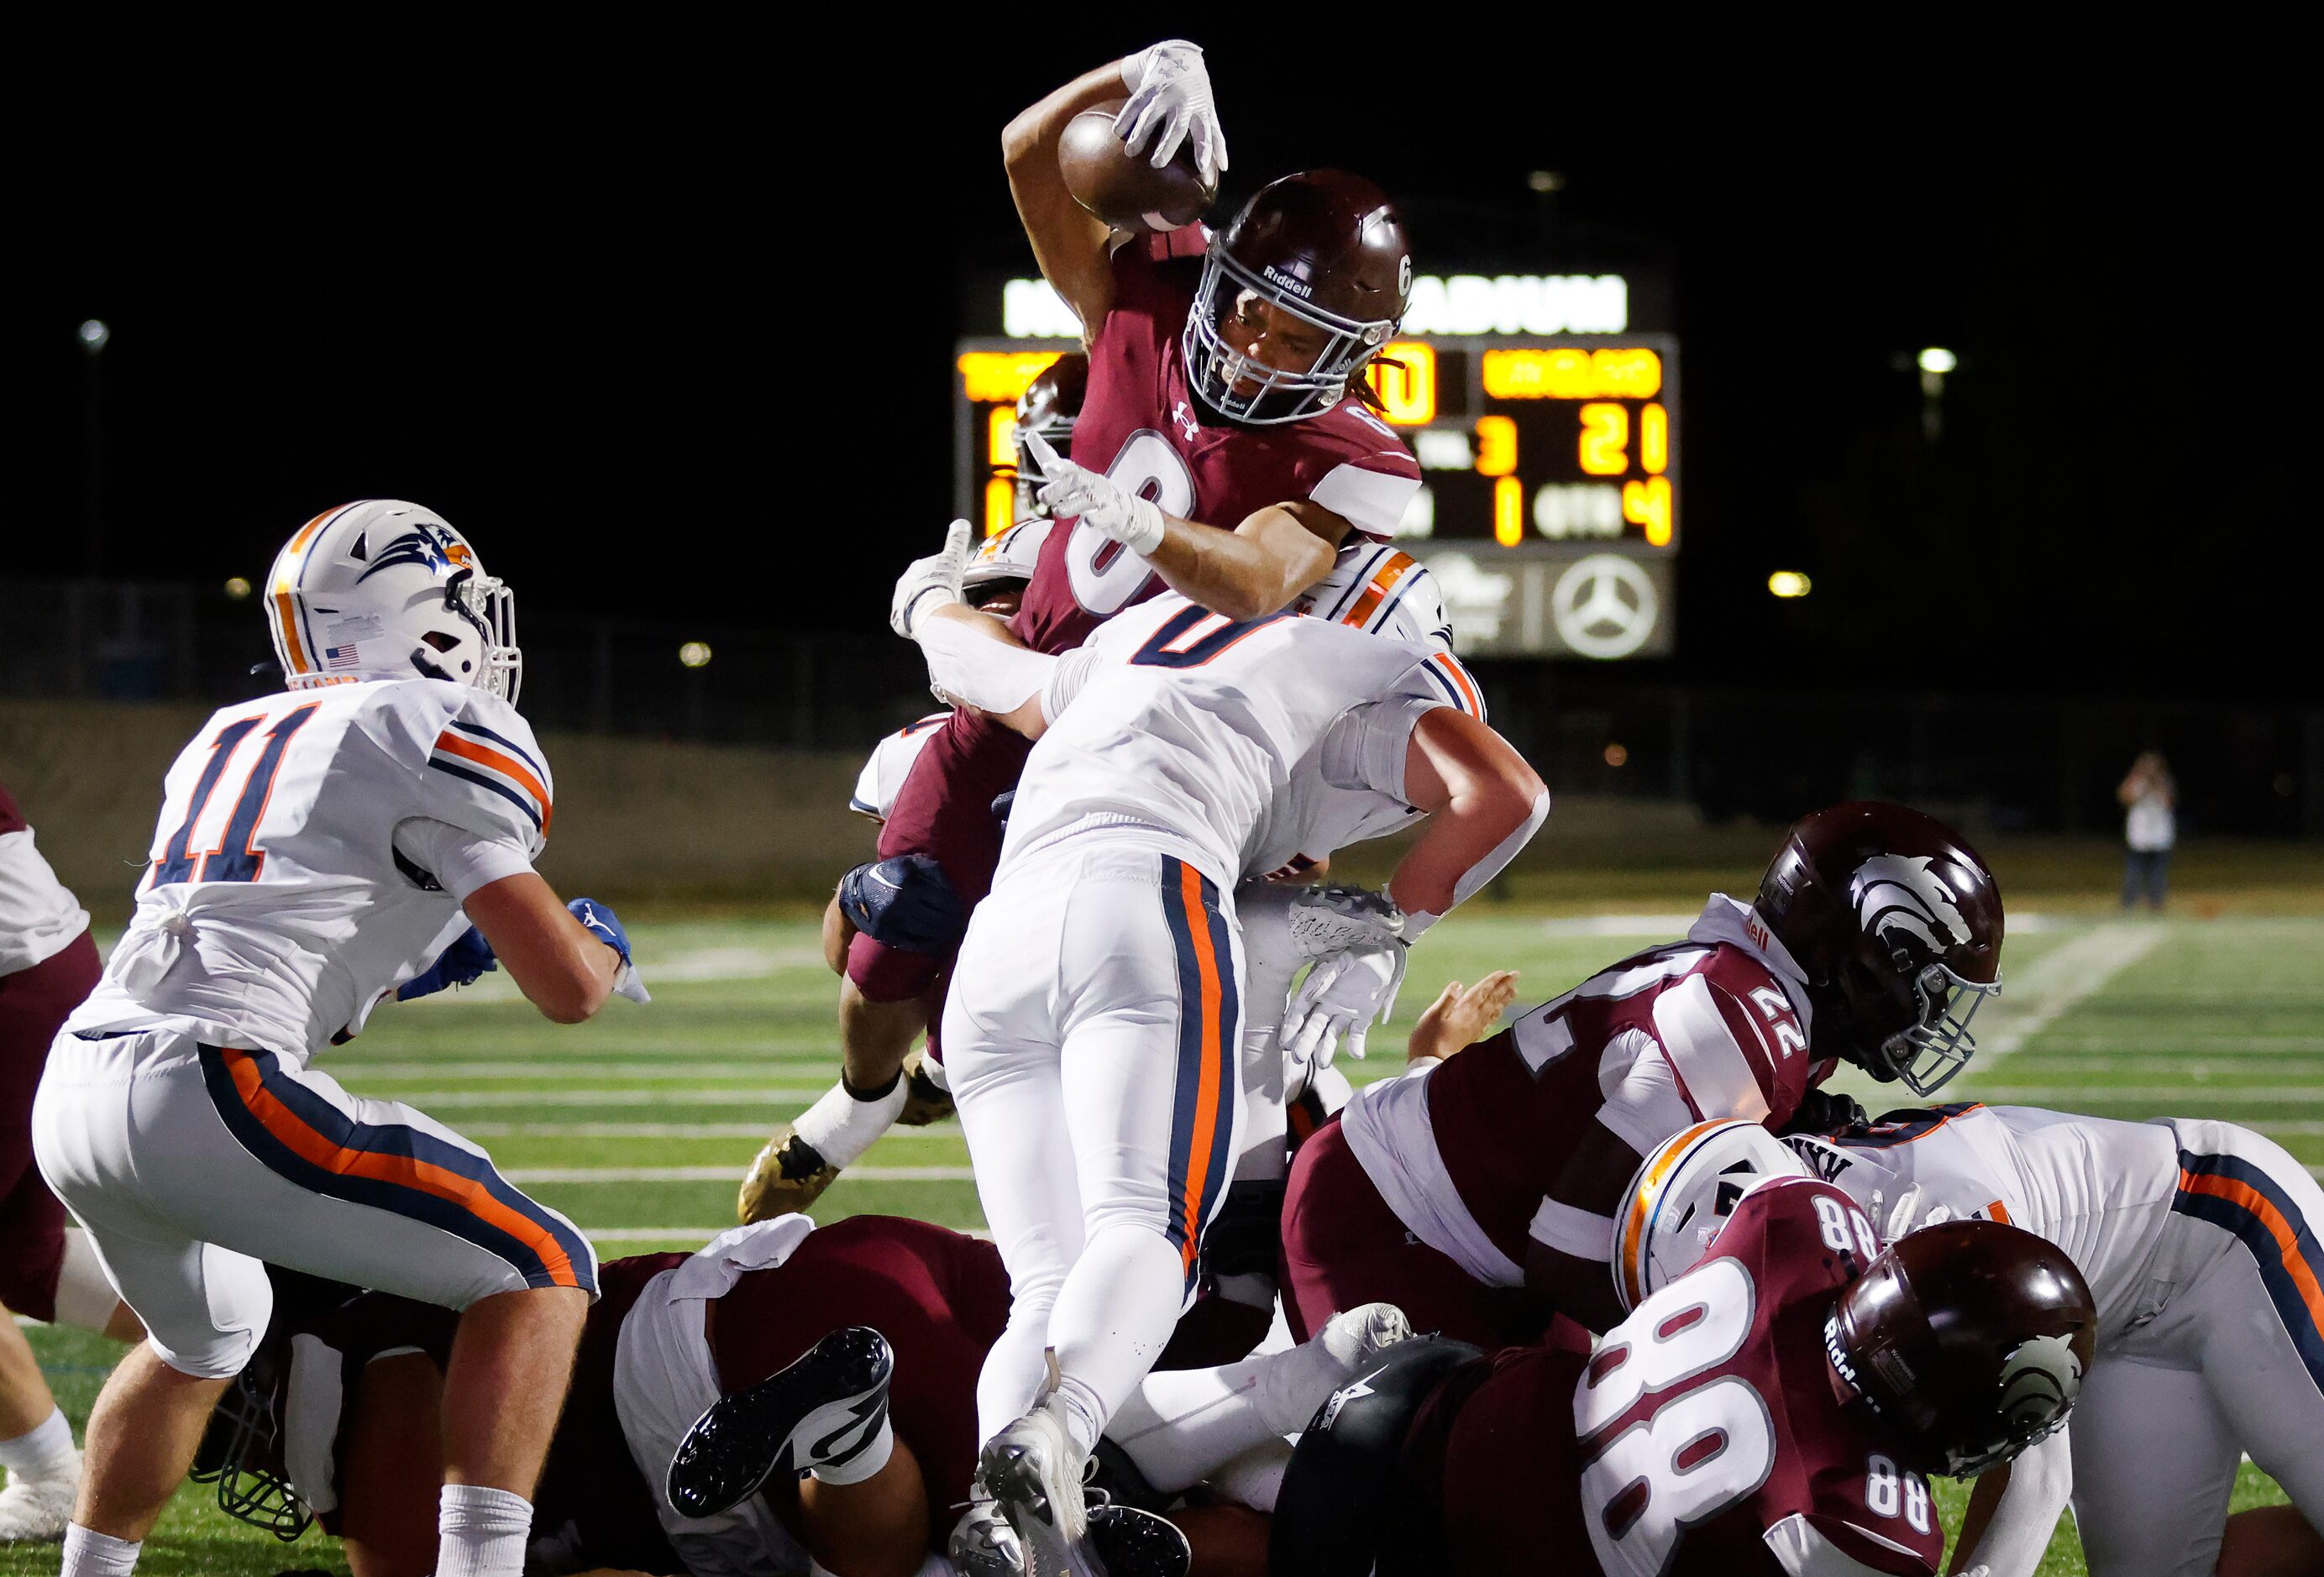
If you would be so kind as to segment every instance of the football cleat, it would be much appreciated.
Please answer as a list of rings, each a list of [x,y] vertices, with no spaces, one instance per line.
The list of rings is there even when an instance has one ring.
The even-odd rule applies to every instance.
[[[74,1451],[61,1471],[42,1478],[28,1478],[11,1471],[5,1490],[0,1490],[0,1545],[58,1541],[63,1537],[73,1509],[80,1471],[80,1452]]]
[[[1141,1508],[1118,1504],[1098,1504],[1088,1508],[1089,1541],[1111,1577],[1188,1577],[1192,1565],[1191,1546],[1184,1533],[1167,1518]]]
[[[1021,1577],[1024,1568],[1015,1534],[991,1499],[973,1499],[954,1529],[947,1545],[947,1556],[961,1577]]]
[[[784,1123],[759,1152],[742,1183],[738,1196],[738,1218],[745,1225],[809,1209],[837,1178],[841,1171],[798,1135],[791,1123]]]
[[[932,1063],[923,1048],[916,1048],[904,1058],[903,1072],[908,1088],[906,1102],[896,1120],[902,1126],[921,1127],[948,1119],[954,1114],[954,1105],[949,1089],[937,1081],[942,1065]]]
[[[857,1324],[832,1332],[790,1365],[748,1388],[720,1397],[692,1425],[674,1453],[665,1484],[669,1504],[685,1517],[715,1516],[752,1495],[779,1470],[802,1476],[817,1468],[838,1467],[853,1460],[878,1437],[886,1416],[894,1355],[886,1339],[875,1329]]]
[[[1082,1481],[1084,1459],[1067,1431],[1052,1397],[1004,1429],[982,1448],[975,1480],[1016,1535],[1025,1577],[1109,1577],[1108,1568],[1091,1543]]]

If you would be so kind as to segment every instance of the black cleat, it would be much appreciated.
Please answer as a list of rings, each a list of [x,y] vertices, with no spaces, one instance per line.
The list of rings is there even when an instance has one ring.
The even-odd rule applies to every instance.
[[[1188,1577],[1192,1564],[1191,1545],[1183,1532],[1163,1517],[1130,1505],[1111,1504],[1091,1508],[1088,1516],[1088,1539],[1111,1577]]]
[[[719,1514],[753,1494],[779,1470],[804,1477],[811,1469],[843,1465],[864,1450],[878,1434],[886,1416],[893,1360],[890,1344],[878,1330],[858,1325],[835,1330],[787,1368],[747,1388],[721,1397],[694,1423],[676,1450],[666,1480],[668,1504],[685,1517],[704,1517]]]

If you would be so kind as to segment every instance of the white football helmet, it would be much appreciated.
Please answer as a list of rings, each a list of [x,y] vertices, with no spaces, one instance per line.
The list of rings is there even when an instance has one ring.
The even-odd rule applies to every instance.
[[[1391,545],[1357,537],[1340,549],[1332,570],[1293,602],[1290,610],[1432,649],[1431,673],[1449,702],[1482,722],[1487,715],[1481,689],[1453,654],[1452,630],[1441,587],[1424,564]]]
[[[974,606],[984,599],[977,595],[982,589],[1012,582],[1030,582],[1038,556],[1055,521],[1043,516],[1021,520],[999,533],[986,539],[968,561],[962,576],[963,597]]]
[[[1775,1178],[1813,1176],[1807,1165],[1789,1148],[1757,1123],[1740,1119],[1702,1122],[1668,1139],[1648,1157],[1632,1178],[1618,1217],[1613,1269],[1617,1296],[1626,1312],[1692,1268],[1747,1192]]]
[[[302,526],[278,554],[266,584],[265,612],[287,687],[295,689],[367,679],[429,677],[471,685],[514,704],[521,680],[521,656],[515,641],[512,593],[502,580],[487,576],[465,536],[432,512],[401,500],[367,500],[327,511]]]

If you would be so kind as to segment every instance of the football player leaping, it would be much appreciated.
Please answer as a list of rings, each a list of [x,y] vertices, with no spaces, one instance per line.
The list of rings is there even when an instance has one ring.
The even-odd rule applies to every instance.
[[[1031,1572],[1081,1572],[1078,1470],[1102,1430],[1168,1339],[1192,1286],[1201,1238],[1224,1192],[1240,1116],[1238,1048],[1244,970],[1231,890],[1268,845],[1311,846],[1289,820],[1312,805],[1286,787],[1308,773],[1433,814],[1390,882],[1392,903],[1370,913],[1320,905],[1298,921],[1321,956],[1359,945],[1399,948],[1505,866],[1547,814],[1541,781],[1502,739],[1442,697],[1428,650],[1286,613],[1239,622],[1169,595],[1111,621],[1085,646],[1059,659],[1028,650],[1001,624],[954,600],[967,527],[956,521],[945,552],[912,567],[896,590],[896,626],[920,641],[936,687],[1038,740],[1012,810],[997,886],[971,924],[944,1024],[948,1065],[984,1207],[1012,1277],[1011,1323],[986,1362],[979,1390],[980,1424],[989,1440],[979,1478],[1017,1532]]]
[[[615,991],[643,1001],[619,921],[589,899],[563,904],[533,870],[552,816],[550,777],[529,727],[512,707],[520,670],[510,595],[457,530],[415,504],[370,500],[324,512],[293,535],[271,570],[265,606],[288,687],[217,713],[172,764],[136,911],[95,991],[58,1033],[33,1111],[34,1150],[46,1180],[87,1229],[112,1283],[150,1333],[110,1377],[88,1423],[88,1467],[63,1554],[65,1577],[122,1577],[188,1466],[212,1405],[265,1333],[272,1301],[263,1260],[462,1310],[444,1397],[439,1574],[514,1577],[523,1563],[533,1488],[596,1279],[592,1249],[569,1222],[510,1186],[484,1153],[410,1106],[351,1097],[309,1059],[358,1028],[386,995],[420,996],[501,965],[548,1018],[586,1020]]]
[[[1075,203],[1059,172],[1058,139],[1077,113],[1129,94],[1120,124],[1132,150],[1163,162],[1186,136],[1213,171],[1225,164],[1225,147],[1200,49],[1172,40],[1087,72],[1016,116],[1001,138],[1011,192],[1044,274],[1080,318],[1091,364],[1070,461],[1041,455],[1044,501],[1057,519],[1014,628],[1033,650],[1061,653],[1125,607],[1168,587],[1232,619],[1268,615],[1324,576],[1351,536],[1388,537],[1419,485],[1419,468],[1403,442],[1357,395],[1364,370],[1401,319],[1413,271],[1402,224],[1385,194],[1366,180],[1331,170],[1292,175],[1262,189],[1206,253],[1195,229],[1127,238],[1112,235]],[[839,1010],[844,1084],[773,1137],[743,1181],[738,1207],[744,1221],[805,1208],[894,1120],[908,1095],[899,1072],[950,951],[903,948],[869,929],[852,940]],[[881,829],[879,857],[928,856],[913,878],[943,892],[897,899],[913,909],[972,909],[988,890],[1001,843],[990,806],[1015,783],[1027,751],[1023,740],[983,719],[963,715],[944,724],[920,756]]]
[[[1981,1481],[1969,1516],[1973,1555],[1997,1577],[2018,1577],[2035,1569],[2070,1493],[2092,1577],[2137,1577],[2307,1568],[2324,1556],[2324,1193],[2301,1164],[2264,1136],[2225,1122],[2180,1119],[2139,1123],[1974,1103],[1892,1112],[1877,1122],[1792,1140],[1817,1171],[1901,1232],[1923,1223],[1978,1215],[2010,1222],[2058,1244],[2080,1268],[2098,1300],[2097,1351],[2073,1427],[1997,1478]],[[2306,1522],[2282,1508],[2227,1518],[2239,1462],[2246,1452],[2283,1488]]]

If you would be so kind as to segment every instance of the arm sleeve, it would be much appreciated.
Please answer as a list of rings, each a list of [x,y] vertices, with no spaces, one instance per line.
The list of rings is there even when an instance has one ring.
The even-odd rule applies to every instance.
[[[471,690],[438,728],[428,747],[416,815],[446,823],[484,842],[513,842],[537,859],[553,817],[553,783],[543,754],[528,724],[511,706],[484,692]]]
[[[1046,721],[1055,722],[1084,687],[1101,664],[1100,654],[1085,646],[1065,653],[1057,659],[1042,694],[1043,715]]]
[[[1835,1524],[1805,1513],[1796,1513],[1775,1523],[1762,1536],[1770,1552],[1788,1577],[1914,1577],[1934,1572],[1930,1564],[1900,1547],[1877,1544],[1844,1524]],[[1877,1554],[1878,1564],[1861,1557]]]
[[[1323,778],[1333,788],[1345,790],[1370,789],[1406,804],[1405,770],[1411,736],[1424,715],[1443,703],[1428,699],[1401,697],[1365,703],[1342,715],[1327,729],[1320,747],[1319,763]]]
[[[1771,1116],[1773,1074],[1763,1039],[1747,1007],[1729,991],[1695,973],[1658,994],[1653,1008],[1654,1032],[1677,1080],[1678,1088],[1696,1120],[1738,1118],[1765,1122]]]
[[[1647,1046],[1634,1058],[1629,1070],[1606,1099],[1598,1114],[1598,1120],[1642,1157],[1652,1154],[1664,1141],[1691,1126],[1697,1120],[1679,1089],[1676,1077],[1669,1063]]]
[[[1391,538],[1422,482],[1416,466],[1409,456],[1391,449],[1371,458],[1369,464],[1342,462],[1326,472],[1310,491],[1309,501],[1344,518],[1360,531],[1374,538]]]
[[[2033,1577],[2045,1554],[2072,1489],[2069,1425],[2027,1449],[2010,1464],[2010,1479],[1972,1555],[1974,1560],[1988,1568],[1989,1577]]]
[[[1013,712],[1046,687],[1058,659],[982,635],[951,619],[930,619],[918,635],[933,685],[942,695],[957,698],[980,711],[999,715]]]
[[[397,824],[392,835],[396,853],[427,874],[456,900],[463,902],[472,892],[498,880],[533,870],[530,850],[512,837],[488,838],[430,817],[413,817]]]

